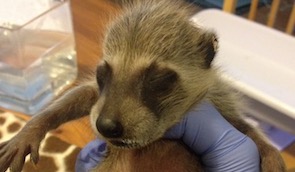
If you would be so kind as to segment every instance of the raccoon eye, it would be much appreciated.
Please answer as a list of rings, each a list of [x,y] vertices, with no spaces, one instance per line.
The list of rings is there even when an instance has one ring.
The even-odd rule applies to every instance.
[[[153,64],[146,70],[145,70],[143,86],[141,90],[141,96],[143,103],[157,115],[161,114],[161,101],[169,97],[169,93],[171,93],[177,86],[177,85],[179,78],[178,74],[174,71],[170,69],[166,68],[159,67],[157,64]]]
[[[98,66],[96,72],[96,77],[97,83],[99,87],[99,88],[101,92],[104,88],[108,80],[110,79],[111,75],[111,68],[107,62],[106,61],[102,61]]]
[[[178,77],[177,73],[169,69],[165,69],[160,71],[157,73],[150,78],[149,82],[149,86],[152,92],[162,94],[164,93],[168,93],[166,92],[170,90],[174,87],[176,80],[177,82]]]

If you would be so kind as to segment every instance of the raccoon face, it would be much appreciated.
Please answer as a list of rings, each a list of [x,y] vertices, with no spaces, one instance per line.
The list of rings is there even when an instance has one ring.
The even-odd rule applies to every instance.
[[[143,62],[137,61],[124,67],[121,63],[102,61],[97,70],[97,83],[101,92],[101,96],[97,103],[93,106],[91,113],[91,119],[93,128],[107,140],[113,146],[124,148],[137,148],[142,147],[162,137],[169,128],[178,122],[193,103],[201,99],[205,92],[204,86],[193,93],[187,88],[189,84],[184,84],[191,81],[185,81],[183,74],[177,67],[166,62],[152,61],[145,61],[143,57]],[[203,83],[198,84],[202,85]]]

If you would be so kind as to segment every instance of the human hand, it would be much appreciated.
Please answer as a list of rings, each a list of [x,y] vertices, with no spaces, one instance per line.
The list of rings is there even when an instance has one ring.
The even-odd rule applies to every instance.
[[[260,171],[260,159],[257,147],[251,139],[240,132],[224,119],[221,114],[217,111],[213,105],[207,102],[202,102],[202,103],[193,108],[186,115],[181,122],[173,127],[166,133],[165,137],[172,139],[182,139],[197,155],[201,156],[201,160],[207,171],[229,172],[232,171]]]

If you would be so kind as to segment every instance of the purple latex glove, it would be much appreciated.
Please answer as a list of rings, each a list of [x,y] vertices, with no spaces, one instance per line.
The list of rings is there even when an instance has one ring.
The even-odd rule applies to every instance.
[[[247,136],[240,132],[224,119],[212,104],[206,102],[202,102],[187,113],[183,120],[168,131],[164,137],[174,139],[181,139],[197,154],[201,157],[202,162],[206,169],[205,171],[216,172],[260,172],[260,158],[256,144]]]
[[[248,172],[258,172],[260,167],[260,157],[255,143],[248,137],[241,133],[225,120],[215,108],[209,102],[204,102],[190,110],[181,122],[173,127],[166,133],[165,138],[176,139],[182,139],[196,154],[200,155],[203,163],[207,171],[214,172]],[[81,152],[78,157],[76,164],[76,172],[85,172],[94,167],[103,160],[106,149],[105,143],[101,140],[97,139],[88,144]]]
[[[106,146],[106,142],[102,141],[104,140],[96,139],[85,146],[79,154],[76,161],[75,167],[75,171],[78,172],[88,172],[93,168],[97,166],[105,157],[105,155],[107,151]]]

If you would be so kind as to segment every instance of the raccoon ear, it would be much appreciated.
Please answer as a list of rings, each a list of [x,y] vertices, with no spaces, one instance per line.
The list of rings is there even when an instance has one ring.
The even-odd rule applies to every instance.
[[[201,53],[203,57],[203,62],[202,67],[206,69],[210,68],[211,66],[211,64],[214,58],[218,48],[218,40],[216,34],[212,32],[205,32],[201,37],[199,40],[200,40],[198,46],[199,50],[203,53]]]

